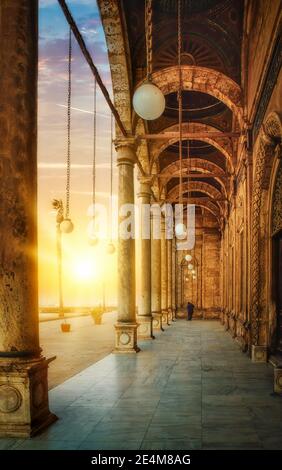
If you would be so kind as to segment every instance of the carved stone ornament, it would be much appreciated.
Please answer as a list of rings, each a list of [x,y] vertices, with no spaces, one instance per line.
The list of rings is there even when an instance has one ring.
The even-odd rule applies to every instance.
[[[11,413],[15,411],[20,407],[22,402],[22,398],[21,394],[18,390],[18,389],[14,387],[9,385],[3,384],[4,385],[0,385],[0,412],[5,413]]]
[[[273,233],[277,233],[278,231],[282,230],[282,165],[281,161],[280,161],[276,179],[273,197],[272,223],[272,231]]]

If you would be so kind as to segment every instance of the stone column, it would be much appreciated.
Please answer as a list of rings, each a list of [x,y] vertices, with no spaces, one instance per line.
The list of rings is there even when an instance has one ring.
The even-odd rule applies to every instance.
[[[173,238],[172,243],[172,320],[175,321],[176,317],[176,247],[175,238]]]
[[[138,195],[141,205],[140,209],[141,215],[140,233],[141,239],[141,260],[140,268],[141,272],[140,281],[140,291],[138,315],[138,339],[153,339],[152,326],[151,297],[151,230],[150,211],[151,189],[151,177],[139,177],[140,185],[140,190]]]
[[[153,331],[159,331],[163,330],[162,323],[161,300],[161,239],[159,235],[159,229],[161,221],[161,215],[153,213],[151,218],[152,222],[151,251],[151,302],[153,321]]]
[[[166,232],[165,221],[163,218],[161,221],[161,302],[162,320],[163,326],[169,324],[168,315],[168,307],[167,303],[168,297],[168,282],[167,259],[167,247]]]
[[[135,291],[135,240],[133,237],[135,221],[134,208],[134,165],[136,161],[134,138],[116,139],[117,160],[117,164],[119,172],[118,193],[119,219],[118,261],[118,319],[115,326],[116,336],[115,353],[135,353],[139,351],[137,344],[137,333]],[[130,215],[131,226],[128,228],[128,223],[129,211]],[[131,235],[129,232],[130,228],[132,231]]]
[[[48,384],[47,377],[48,361],[41,354],[39,343],[37,260],[37,74],[38,52],[38,0],[2,0],[0,6],[0,42],[1,46],[0,65],[0,203],[0,227],[1,233],[0,258],[0,437],[29,437],[57,419],[49,410],[48,401]]]
[[[172,319],[172,239],[168,239],[167,242],[167,271],[168,275],[167,277],[167,281],[168,287],[167,285],[167,290],[168,298],[167,296],[168,310],[168,322],[171,323]]]

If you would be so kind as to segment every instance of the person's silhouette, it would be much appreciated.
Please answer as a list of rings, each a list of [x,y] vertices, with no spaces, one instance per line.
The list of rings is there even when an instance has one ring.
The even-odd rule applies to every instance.
[[[188,300],[187,307],[187,321],[191,321],[193,316],[194,309],[194,305],[190,302]]]

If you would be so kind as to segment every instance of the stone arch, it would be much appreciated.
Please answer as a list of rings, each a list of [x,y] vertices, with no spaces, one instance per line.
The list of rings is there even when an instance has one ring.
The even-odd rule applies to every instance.
[[[211,138],[207,138],[209,137],[198,139],[208,143],[213,146],[223,154],[227,160],[230,172],[234,172],[234,166],[232,154],[232,143],[230,138],[224,136],[222,132],[222,137]],[[161,140],[151,143],[151,154],[152,162],[157,159],[158,159],[162,152],[171,145],[179,141],[178,137],[173,139],[167,140]],[[216,132],[220,133],[220,131],[212,126],[200,123],[196,123],[183,123],[183,132]],[[178,124],[168,127],[164,132],[179,132],[179,128]]]
[[[141,164],[144,171],[148,174],[150,173],[150,157],[148,141],[143,139],[139,140],[139,144],[136,151],[137,156]],[[140,117],[136,123],[136,126],[134,130],[135,136],[141,135],[145,133],[146,132],[145,127],[145,123]]]
[[[262,341],[265,345],[266,339],[266,333],[260,326],[261,322],[262,304],[262,272],[266,272],[263,263],[266,257],[266,253],[267,249],[265,237],[265,222],[262,210],[265,190],[269,190],[271,170],[275,157],[275,150],[278,145],[281,145],[282,129],[282,123],[280,115],[275,112],[271,112],[267,117],[259,133],[257,142],[255,156],[256,154],[254,173],[254,181],[252,201],[251,260],[251,277],[252,281],[251,288],[252,299],[251,306],[252,336],[252,342],[253,346],[258,346]]]
[[[182,161],[182,167],[184,171],[188,166],[190,170],[195,171],[200,171],[206,174],[210,174],[210,177],[216,180],[221,185],[224,195],[227,196],[227,190],[228,180],[224,171],[220,166],[210,161],[204,159],[191,157],[189,161],[185,160]],[[166,185],[171,178],[179,176],[180,168],[180,164],[179,160],[178,160],[168,165],[160,174],[161,178],[161,186]],[[216,173],[219,176],[212,176]]]
[[[107,1],[97,0],[97,4],[99,8],[108,50],[108,54],[111,73],[114,103],[125,129],[132,134],[132,106],[131,101],[132,79],[130,71],[131,69],[129,62],[130,59],[129,46],[125,31],[127,30],[123,26],[123,21],[120,12],[119,1],[115,0]],[[115,127],[118,136],[120,133],[118,126]]]
[[[202,192],[202,193],[206,194],[214,200],[216,201],[221,199],[222,197],[222,193],[216,188],[210,184],[200,181],[189,181],[189,183],[184,182],[182,186],[183,190],[183,194],[184,193],[189,190],[190,191]],[[176,185],[172,190],[168,192],[167,197],[170,199],[177,199],[179,194],[179,185]]]
[[[201,207],[207,210],[213,214],[219,223],[220,219],[220,210],[218,206],[211,200],[206,200],[208,199],[202,200],[202,198],[189,198],[189,204],[193,204],[198,207]]]
[[[224,103],[234,114],[237,118],[241,129],[243,128],[243,122],[242,91],[240,86],[231,79],[222,73],[209,68],[187,65],[182,65],[182,73],[183,89],[186,90],[198,91],[204,93],[210,94]],[[159,87],[165,95],[172,93],[177,92],[179,87],[179,71],[178,66],[172,66],[153,73],[152,78],[153,83]]]

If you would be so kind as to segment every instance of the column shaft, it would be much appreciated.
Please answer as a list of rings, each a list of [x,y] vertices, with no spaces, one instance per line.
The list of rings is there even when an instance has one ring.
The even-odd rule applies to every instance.
[[[116,332],[116,342],[115,353],[127,353],[138,352],[137,339],[136,306],[135,297],[135,240],[132,235],[134,232],[134,165],[136,160],[135,156],[134,139],[121,139],[116,141],[117,159],[117,163],[119,172],[118,189],[119,225],[118,256],[118,320],[115,326]],[[132,212],[130,215],[131,227],[127,226],[128,211]],[[132,234],[128,233],[127,229],[131,229]]]
[[[143,339],[153,339],[152,328],[151,295],[151,237],[147,235],[151,235],[150,216],[149,210],[150,210],[151,191],[150,180],[145,177],[139,177],[140,185],[140,190],[138,196],[140,200],[140,211],[141,215],[140,234],[141,238],[140,242],[141,246],[141,258],[140,289],[138,315],[138,321],[139,325],[138,330],[138,338]]]
[[[167,281],[168,285],[167,290],[168,297],[167,295],[168,301],[167,300],[168,306],[168,322],[172,322],[172,239],[168,239],[167,242],[167,270],[168,274]]]
[[[49,412],[47,370],[49,361],[42,357],[39,342],[37,258],[37,75],[38,53],[38,0],[1,0],[0,7],[0,171],[0,221],[1,233],[0,256],[0,394],[0,436],[10,437],[30,437],[57,418]]]
[[[171,286],[172,292],[172,320],[175,320],[176,316],[176,255],[175,251],[176,247],[175,242],[175,237],[172,241],[172,288]]]
[[[157,235],[158,228],[160,224],[160,216],[153,215],[152,218],[151,255],[151,282],[152,296],[151,301],[153,321],[153,331],[158,331],[163,329],[162,326],[161,298],[161,239]]]
[[[162,317],[163,325],[168,323],[168,307],[167,303],[168,297],[167,291],[168,285],[167,258],[167,245],[165,225],[165,221],[162,219],[161,228],[161,305]]]
[[[37,108],[37,1],[17,0],[13,2],[5,0],[1,4],[1,28],[0,33],[1,51],[0,74],[1,83],[0,134],[0,221],[1,233],[0,256],[1,260],[0,271],[0,292],[1,304],[0,327],[0,356],[39,356],[38,302],[37,257],[36,249],[37,243]]]

